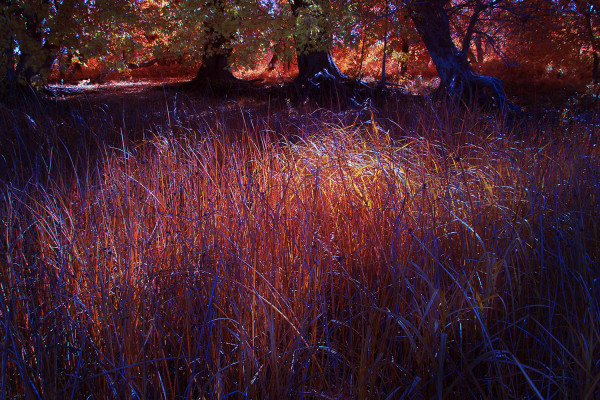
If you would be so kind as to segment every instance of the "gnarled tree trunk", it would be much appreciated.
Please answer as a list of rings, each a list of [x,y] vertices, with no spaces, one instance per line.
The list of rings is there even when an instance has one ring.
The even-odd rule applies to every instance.
[[[440,79],[439,91],[448,93],[452,98],[470,101],[477,95],[488,100],[492,100],[500,107],[507,107],[514,111],[521,111],[507,100],[502,87],[502,83],[498,78],[479,75],[474,73],[468,62],[466,50],[470,47],[470,36],[463,45],[463,51],[459,51],[452,40],[448,18],[444,6],[448,1],[442,0],[422,2],[417,0],[408,5],[409,14],[435,65]]]
[[[338,68],[331,56],[327,39],[328,32],[320,29],[316,37],[312,36],[307,32],[301,30],[296,35],[296,46],[297,60],[299,72],[295,81],[298,83],[310,83],[318,86],[321,82],[335,83],[339,81],[344,81],[348,79]],[[303,18],[303,13],[307,12],[311,2],[303,0],[294,0],[290,2],[291,11],[297,19]],[[299,21],[301,26],[303,21]]]
[[[303,53],[298,53],[297,60],[299,72],[296,80],[301,81],[327,79],[328,80],[345,80],[348,78],[341,73],[331,56],[330,51],[308,51]]]

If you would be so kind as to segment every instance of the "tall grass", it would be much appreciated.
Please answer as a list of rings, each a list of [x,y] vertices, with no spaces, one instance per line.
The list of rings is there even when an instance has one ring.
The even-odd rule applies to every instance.
[[[3,110],[5,172],[0,190],[1,252],[0,286],[2,398],[158,398],[162,399],[275,398],[347,399],[474,398],[598,398],[600,394],[599,167],[597,131],[592,123],[509,126],[500,120],[468,110],[455,117],[449,110],[415,105],[412,111],[363,112],[341,116],[321,110],[288,116],[284,107],[257,113],[240,105],[218,108],[188,102],[176,112],[168,99],[169,113],[150,123],[143,116],[167,105],[141,105],[130,114],[84,103],[56,112]]]

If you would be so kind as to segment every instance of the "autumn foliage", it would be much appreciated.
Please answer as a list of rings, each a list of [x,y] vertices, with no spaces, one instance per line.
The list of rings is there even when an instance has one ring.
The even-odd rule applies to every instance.
[[[200,72],[196,78],[233,71],[237,76],[258,75],[268,60],[287,66],[279,78],[290,79],[289,64],[312,53],[333,52],[342,72],[352,78],[401,84],[418,78],[431,79],[451,60],[446,55],[443,62],[430,58],[432,44],[427,42],[428,35],[418,28],[420,19],[429,18],[431,26],[437,27],[446,19],[451,39],[464,60],[475,73],[495,72],[518,86],[526,80],[556,80],[579,89],[598,80],[598,4],[592,1],[474,1],[432,2],[421,10],[415,1],[390,1],[348,2],[343,5],[323,0],[286,2],[258,2],[251,0],[163,1],[122,2],[118,4],[67,0],[50,2],[8,1],[1,14],[2,30],[0,78],[4,87],[27,84],[39,87],[51,76],[53,80],[71,81],[86,78],[96,82],[106,81],[119,76],[144,76],[137,69],[151,66],[156,78],[180,74],[183,70]],[[424,14],[437,4],[443,15],[439,22]],[[219,65],[217,69],[209,73],[208,65]],[[173,67],[177,72],[169,73],[167,66]],[[443,36],[442,28],[434,34]]]

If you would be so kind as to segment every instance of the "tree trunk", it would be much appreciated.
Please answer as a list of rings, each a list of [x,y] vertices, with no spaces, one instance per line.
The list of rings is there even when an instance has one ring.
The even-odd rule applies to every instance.
[[[215,17],[211,20],[205,22],[204,30],[207,40],[203,47],[201,65],[195,77],[192,81],[192,85],[197,85],[201,86],[210,85],[217,85],[237,80],[231,72],[230,67],[229,58],[232,52],[231,45],[231,37],[227,34],[218,31],[219,24],[223,21],[227,19],[224,0],[214,0],[209,4]]]
[[[276,52],[273,52],[273,54],[269,62],[268,61],[267,69],[268,71],[272,71],[275,70],[276,66],[277,65],[279,61],[279,57],[278,57]]]
[[[207,27],[207,37],[212,37],[213,39],[207,42],[204,46],[201,63],[201,65],[192,83],[200,85],[213,84],[218,84],[236,80],[230,70],[229,57],[232,51],[229,47],[230,40],[217,32],[211,27]]]
[[[15,66],[14,51],[11,43],[4,51],[0,56],[0,69],[0,98],[4,95],[12,95],[16,86],[16,75]]]
[[[298,53],[297,60],[299,72],[296,81],[301,82],[307,81],[330,80],[343,80],[347,79],[339,70],[331,56],[329,51],[309,51],[311,52]]]
[[[404,38],[402,40],[401,50],[402,54],[402,58],[400,70],[400,74],[401,76],[405,76],[407,74],[408,70],[408,63],[409,45],[408,41]]]
[[[502,86],[502,82],[497,78],[478,75],[474,73],[470,66],[467,58],[466,51],[459,51],[451,38],[449,22],[444,6],[447,2],[442,0],[423,2],[418,0],[409,5],[409,14],[435,65],[440,79],[440,85],[437,91],[449,94],[451,98],[464,100],[468,102],[475,100],[475,94],[486,101],[492,100],[500,107],[507,106],[514,111],[521,111],[506,99]]]
[[[298,83],[304,83],[308,82],[318,86],[320,81],[327,81],[331,82],[348,80],[339,70],[331,56],[326,38],[328,33],[323,30],[319,30],[318,34],[313,36],[310,33],[302,32],[302,28],[295,36],[297,45],[296,46],[297,60],[299,72],[295,82]],[[290,3],[291,11],[301,24],[303,23],[301,13],[310,6],[303,0],[292,0]]]
[[[216,83],[236,80],[229,68],[230,67],[227,54],[214,54],[212,55],[202,57],[202,63],[193,81],[193,82],[199,84]]]
[[[594,85],[599,83],[599,52],[597,51],[593,51],[593,68],[592,73],[593,81]]]
[[[590,4],[588,4],[588,8],[583,12],[585,18],[586,28],[586,35],[589,42],[592,48],[593,63],[592,72],[592,78],[594,84],[598,84],[599,78],[598,74],[599,60],[599,53],[594,33],[594,26],[592,20],[592,9]]]
[[[389,3],[390,2],[386,1],[385,14],[385,23],[384,27],[385,31],[384,38],[384,42],[382,58],[382,70],[381,79],[379,85],[384,88],[387,79],[386,74],[386,65],[388,38],[388,17],[387,17],[389,10]]]
[[[483,64],[484,58],[484,52],[482,40],[480,35],[476,35],[474,38],[476,50],[476,60],[479,65]]]
[[[45,84],[47,76],[51,71],[59,54],[61,37],[54,37],[56,32],[43,26],[43,22],[47,17],[44,8],[48,6],[48,2],[42,2],[42,7],[36,11],[9,1],[0,1],[0,6],[5,7],[0,20],[1,31],[5,39],[1,42],[4,47],[0,55],[2,72],[0,78],[2,86],[6,86],[11,93],[23,89],[28,90],[27,86],[38,88]],[[56,14],[52,20],[52,26],[64,26],[70,22],[74,11],[75,0],[64,0],[57,8]],[[6,91],[6,87],[1,90]]]

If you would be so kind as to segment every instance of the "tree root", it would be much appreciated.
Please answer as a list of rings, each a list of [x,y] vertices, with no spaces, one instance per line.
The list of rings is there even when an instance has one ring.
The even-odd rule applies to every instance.
[[[358,108],[363,108],[373,100],[380,96],[399,95],[404,94],[400,86],[396,87],[389,85],[373,85],[358,79],[353,79],[341,74],[336,67],[333,71],[329,68],[324,68],[309,76],[298,77],[286,86],[288,88],[288,92],[293,94],[296,100],[303,100],[308,99],[324,106],[329,106],[333,104],[343,108],[349,107]]]
[[[467,105],[471,105],[474,101],[485,107],[491,107],[517,115],[522,115],[523,111],[517,106],[508,100],[503,89],[501,80],[497,78],[488,76],[480,75],[470,72],[468,74],[455,76],[448,85],[441,85],[436,91],[436,95],[443,94],[447,94],[454,101],[458,100]]]

